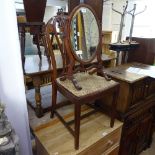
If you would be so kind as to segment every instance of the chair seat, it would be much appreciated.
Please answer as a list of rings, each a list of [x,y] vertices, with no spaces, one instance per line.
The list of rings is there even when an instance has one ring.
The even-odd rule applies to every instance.
[[[64,81],[61,81],[59,77],[57,80],[57,84],[62,86],[71,93],[75,96],[78,97],[82,97],[88,95],[95,94],[101,92],[102,92],[113,87],[117,85],[118,83],[112,80],[108,81],[103,77],[95,75],[96,74],[92,75],[91,75],[87,73],[82,73],[84,72],[80,73],[74,74],[74,76],[76,79],[78,83],[82,88],[81,90],[77,90],[74,86],[72,82],[69,80],[68,79]]]

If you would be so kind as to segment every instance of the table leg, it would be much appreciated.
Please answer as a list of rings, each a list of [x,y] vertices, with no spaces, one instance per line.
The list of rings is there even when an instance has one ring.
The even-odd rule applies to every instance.
[[[36,36],[36,41],[38,52],[38,53],[40,60],[42,59],[40,46],[40,38],[38,34]]]
[[[21,54],[22,64],[23,72],[25,72],[24,65],[25,67],[25,27],[22,27],[20,39],[21,39],[20,42],[21,50]]]
[[[42,107],[41,96],[40,89],[41,81],[39,77],[35,77],[37,78],[33,78],[33,83],[35,90],[35,94],[36,108],[35,107],[36,116],[39,118],[43,116],[43,111]]]
[[[117,55],[116,62],[116,66],[118,66],[120,61],[119,57],[120,59],[120,51],[116,51]]]

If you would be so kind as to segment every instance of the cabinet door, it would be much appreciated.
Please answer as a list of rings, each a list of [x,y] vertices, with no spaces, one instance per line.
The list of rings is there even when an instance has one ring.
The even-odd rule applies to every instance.
[[[137,155],[143,151],[144,149],[148,147],[151,141],[152,133],[153,133],[152,130],[152,126],[153,118],[151,114],[149,115],[148,115],[141,121],[138,132],[138,141],[137,145],[136,152]]]
[[[134,106],[136,104],[140,101],[144,99],[145,95],[144,97],[145,93],[145,80],[141,80],[136,82],[132,85],[131,86],[131,93],[132,91],[131,99],[131,103],[130,107]]]
[[[130,128],[123,129],[123,133],[121,142],[119,155],[135,155],[136,151],[137,143],[137,139],[138,125],[134,125],[136,126],[133,126]]]

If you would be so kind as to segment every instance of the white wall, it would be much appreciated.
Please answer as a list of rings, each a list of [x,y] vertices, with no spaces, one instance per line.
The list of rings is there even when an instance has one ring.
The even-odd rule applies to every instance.
[[[139,37],[143,37],[154,38],[155,36],[155,23],[153,19],[154,19],[155,9],[154,10],[155,2],[154,0],[129,0],[129,5],[127,10],[131,10],[132,9],[134,4],[137,4],[137,7],[136,12],[139,12],[143,10],[146,4],[147,8],[145,12],[136,16],[134,26],[133,32],[133,36]],[[120,17],[122,17],[118,14],[112,11],[111,4],[112,3],[114,3],[114,8],[119,11],[122,11],[122,6],[125,5],[126,1],[127,0],[109,0],[111,1],[106,2],[103,7],[103,24],[102,29],[106,31],[108,30],[115,31],[119,31]],[[125,26],[123,32],[123,38],[125,39],[126,36],[129,36],[129,34],[131,23],[131,16],[127,14],[126,17],[125,22]]]
[[[146,4],[147,8],[146,11],[141,14],[137,15],[135,19],[134,29],[133,32],[133,36],[143,37],[150,38],[155,38],[155,22],[154,18],[155,10],[155,1],[153,0],[131,0],[130,5],[131,3],[131,5],[135,3],[136,5],[137,3],[137,8],[136,12],[141,12],[144,8]]]
[[[18,33],[17,29],[16,16],[15,10],[14,1],[8,0],[3,0],[1,1],[0,10],[0,22],[1,20],[0,29],[0,100],[6,104],[6,113],[8,117],[9,120],[14,128],[16,132],[19,137],[20,143],[19,141],[20,149],[20,155],[32,155],[29,126],[28,119],[27,107],[25,95],[25,90],[24,85],[22,68],[19,41]]]
[[[59,8],[61,7],[53,6],[46,6],[44,18],[45,24],[51,17],[55,16],[58,10],[58,8]]]
[[[62,0],[64,1],[60,0],[47,0],[47,6],[66,6],[66,3],[69,1],[67,0]]]
[[[123,5],[125,5],[126,0],[112,0],[105,2],[103,6],[103,30],[110,30],[117,31],[119,30],[119,26],[121,17],[117,12],[116,14],[113,10],[112,12],[112,3],[114,4],[114,8],[119,11],[122,12],[123,8]]]
[[[113,11],[112,10],[112,3],[114,4],[114,8],[119,11],[122,12],[123,12],[123,5],[127,4],[126,3],[126,0],[112,0],[105,2],[103,6],[103,11],[102,22],[103,20],[102,25],[102,30],[107,31],[114,31],[114,32],[117,36],[119,29],[121,17],[121,15]],[[124,27],[123,32],[123,37],[121,38],[124,38],[125,32],[126,29]],[[114,42],[115,42],[117,37],[115,36]]]

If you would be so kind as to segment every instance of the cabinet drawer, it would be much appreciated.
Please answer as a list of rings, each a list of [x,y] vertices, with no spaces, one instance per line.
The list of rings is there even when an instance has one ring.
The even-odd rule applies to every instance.
[[[114,146],[112,149],[111,149],[101,155],[118,155],[119,153],[119,145]]]
[[[113,147],[117,145],[118,146],[120,141],[121,133],[121,128],[120,128],[116,130],[109,135],[105,136],[106,137],[97,142],[96,143],[79,154],[77,155],[103,155],[105,154],[105,150],[106,151],[113,148]]]

